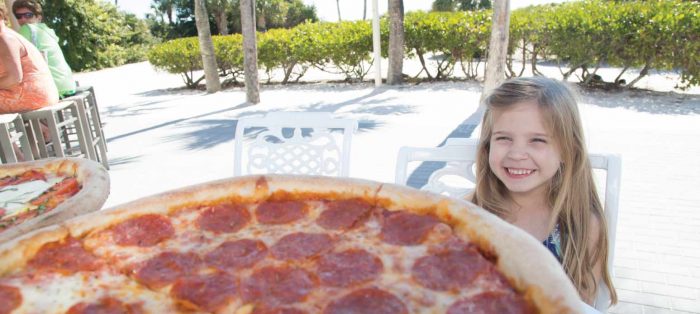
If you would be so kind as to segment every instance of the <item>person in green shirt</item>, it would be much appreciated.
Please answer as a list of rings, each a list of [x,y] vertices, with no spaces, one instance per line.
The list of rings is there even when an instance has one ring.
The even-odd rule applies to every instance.
[[[41,5],[35,0],[16,0],[11,7],[20,27],[19,33],[28,40],[33,43],[44,56],[49,66],[50,71],[61,98],[75,94],[76,90],[76,84],[73,78],[71,70],[65,59],[59,44],[59,38],[52,29],[42,22],[43,13]]]

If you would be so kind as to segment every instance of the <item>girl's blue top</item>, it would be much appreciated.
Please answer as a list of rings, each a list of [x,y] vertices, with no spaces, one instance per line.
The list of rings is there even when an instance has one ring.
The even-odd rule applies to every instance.
[[[552,252],[557,259],[561,262],[562,260],[561,241],[559,224],[557,224],[552,232],[548,237],[543,243],[548,250]]]

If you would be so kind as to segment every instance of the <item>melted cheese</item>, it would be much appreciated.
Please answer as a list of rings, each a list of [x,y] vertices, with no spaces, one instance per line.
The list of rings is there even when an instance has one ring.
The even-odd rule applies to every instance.
[[[62,178],[55,177],[51,178],[48,178],[47,181],[39,180],[30,181],[15,185],[7,186],[0,189],[0,208],[4,208],[6,212],[4,216],[0,218],[8,218],[19,214],[29,209],[33,205],[28,204],[31,200],[37,197],[62,180]]]

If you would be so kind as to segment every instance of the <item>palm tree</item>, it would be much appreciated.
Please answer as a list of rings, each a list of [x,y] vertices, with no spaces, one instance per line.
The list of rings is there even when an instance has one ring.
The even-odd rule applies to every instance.
[[[389,65],[387,77],[387,84],[392,85],[396,85],[402,83],[402,70],[404,54],[404,27],[403,23],[404,19],[404,13],[403,0],[389,0],[388,4],[389,8],[388,8],[390,28],[389,43]]]
[[[173,24],[172,16],[175,5],[174,0],[153,0],[153,3],[151,4],[151,8],[155,10],[157,15],[162,16],[162,15],[166,15],[169,24]]]
[[[211,93],[219,91],[221,89],[221,85],[219,79],[213,43],[209,26],[209,22],[208,15],[205,4],[205,0],[195,0],[195,19],[202,58],[205,75],[206,85],[207,92]]]
[[[230,4],[229,0],[208,0],[207,4],[211,10],[213,16],[217,26],[220,35],[229,35],[228,24],[228,13]]]
[[[509,0],[493,0],[493,6],[492,27],[490,41],[488,51],[488,56],[486,68],[484,88],[482,93],[482,97],[505,80],[505,63],[507,51],[509,32],[508,33],[509,23]]]
[[[244,71],[246,91],[246,99],[248,103],[256,104],[260,102],[258,75],[257,60],[256,30],[255,25],[255,15],[254,0],[240,0],[241,25],[243,38],[244,66]]]
[[[339,22],[342,21],[341,14],[340,6],[339,4],[339,0],[336,0],[337,7],[338,19]]]
[[[364,0],[363,13],[363,20],[367,19],[366,18],[367,8],[367,0]]]

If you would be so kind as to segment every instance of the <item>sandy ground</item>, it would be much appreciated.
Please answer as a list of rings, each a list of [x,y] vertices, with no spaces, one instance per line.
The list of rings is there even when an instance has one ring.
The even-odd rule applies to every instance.
[[[468,119],[477,108],[481,87],[476,81],[436,82],[377,88],[370,82],[352,84],[332,83],[343,78],[312,70],[305,78],[305,84],[261,86],[261,104],[246,107],[244,89],[235,86],[214,94],[185,89],[179,76],[154,71],[148,63],[138,63],[110,69],[75,75],[81,84],[94,86],[105,126],[110,164],[111,193],[105,205],[110,206],[171,189],[232,176],[234,131],[238,118],[274,111],[328,111],[337,116],[359,119],[360,128],[353,138],[350,176],[393,183],[396,155],[401,146],[435,147],[456,130],[472,134]],[[700,312],[700,209],[700,195],[697,191],[700,181],[700,88],[696,87],[685,91],[674,90],[678,75],[671,72],[654,72],[637,85],[650,90],[613,91],[593,90],[582,92],[581,109],[590,152],[621,154],[623,160],[622,183],[615,265],[615,280],[622,303],[612,311],[620,313]],[[615,77],[620,69],[602,69],[598,72],[609,82]],[[545,64],[539,68],[551,77],[559,77],[559,69]],[[419,71],[416,63],[407,62],[404,72],[412,76]],[[637,74],[630,70],[624,78],[630,81]]]

